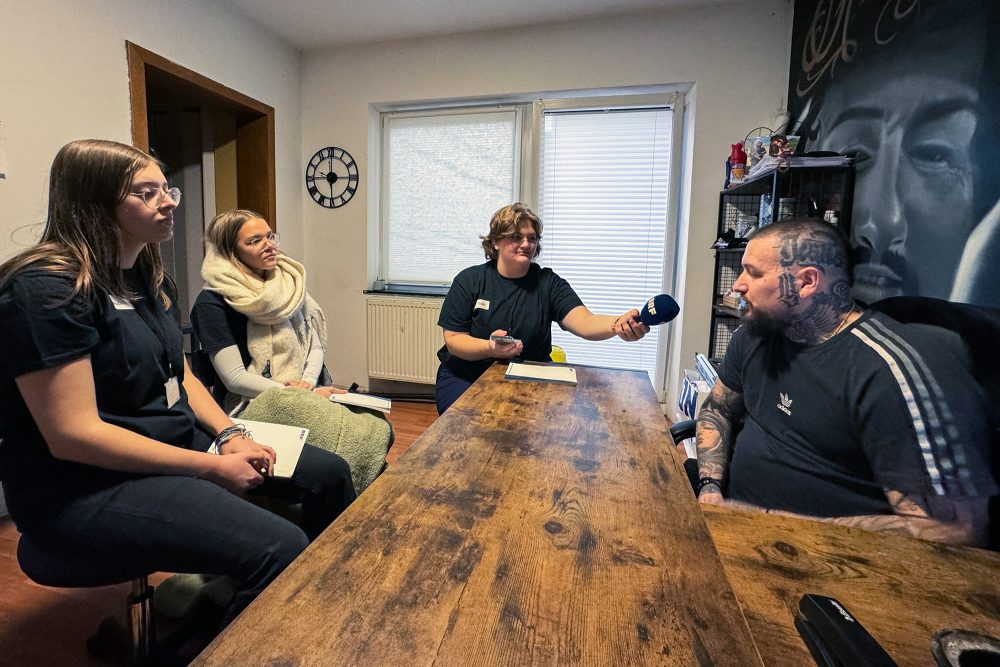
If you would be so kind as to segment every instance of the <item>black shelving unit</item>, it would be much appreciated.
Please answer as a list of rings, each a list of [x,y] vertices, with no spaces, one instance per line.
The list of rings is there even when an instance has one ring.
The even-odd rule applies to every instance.
[[[765,220],[768,224],[775,221],[782,212],[796,217],[821,216],[828,210],[834,211],[838,219],[837,224],[844,233],[850,235],[854,182],[854,166],[818,167],[795,166],[776,169],[756,176],[720,193],[717,236],[721,236],[729,230],[735,231],[741,215],[759,219],[761,196],[767,194],[771,196],[771,215]],[[717,360],[723,357],[733,332],[739,325],[739,312],[722,305],[722,298],[731,288],[740,273],[743,247],[715,249],[715,265],[709,348],[709,358]],[[793,198],[792,206],[779,212],[779,200]]]

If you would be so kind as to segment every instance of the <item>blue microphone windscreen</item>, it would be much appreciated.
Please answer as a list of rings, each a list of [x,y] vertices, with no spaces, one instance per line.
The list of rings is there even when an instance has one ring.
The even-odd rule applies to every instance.
[[[654,297],[650,298],[642,308],[640,314],[640,320],[648,326],[655,326],[673,320],[679,313],[679,306],[673,298],[665,294],[661,294]]]

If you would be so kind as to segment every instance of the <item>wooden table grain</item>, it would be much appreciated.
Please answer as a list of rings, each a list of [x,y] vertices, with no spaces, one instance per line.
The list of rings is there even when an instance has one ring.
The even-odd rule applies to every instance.
[[[578,367],[578,386],[503,380],[504,366],[495,365],[329,528],[192,664],[199,665],[680,665],[756,665],[762,664],[683,471],[672,454],[662,413],[645,373]]]
[[[1000,637],[1000,554],[977,549],[954,547],[887,533],[878,533],[820,522],[703,505],[711,532],[765,665],[797,667],[814,664],[792,621],[802,594],[813,593],[830,596],[841,602],[901,666],[936,665],[929,648],[932,635],[942,628],[961,628]]]

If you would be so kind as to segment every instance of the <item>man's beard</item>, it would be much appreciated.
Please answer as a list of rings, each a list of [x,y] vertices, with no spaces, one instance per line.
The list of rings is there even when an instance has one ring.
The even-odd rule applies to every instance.
[[[767,337],[781,334],[783,335],[787,326],[786,322],[751,306],[750,307],[750,312],[743,314],[742,321],[743,325],[751,334],[762,337]]]

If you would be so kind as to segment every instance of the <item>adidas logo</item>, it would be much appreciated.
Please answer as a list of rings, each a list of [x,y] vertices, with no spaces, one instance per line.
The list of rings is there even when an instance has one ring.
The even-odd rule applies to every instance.
[[[787,415],[791,416],[791,412],[790,408],[793,402],[793,399],[790,399],[787,394],[779,391],[779,401],[780,401],[777,405],[778,409],[785,413]]]

